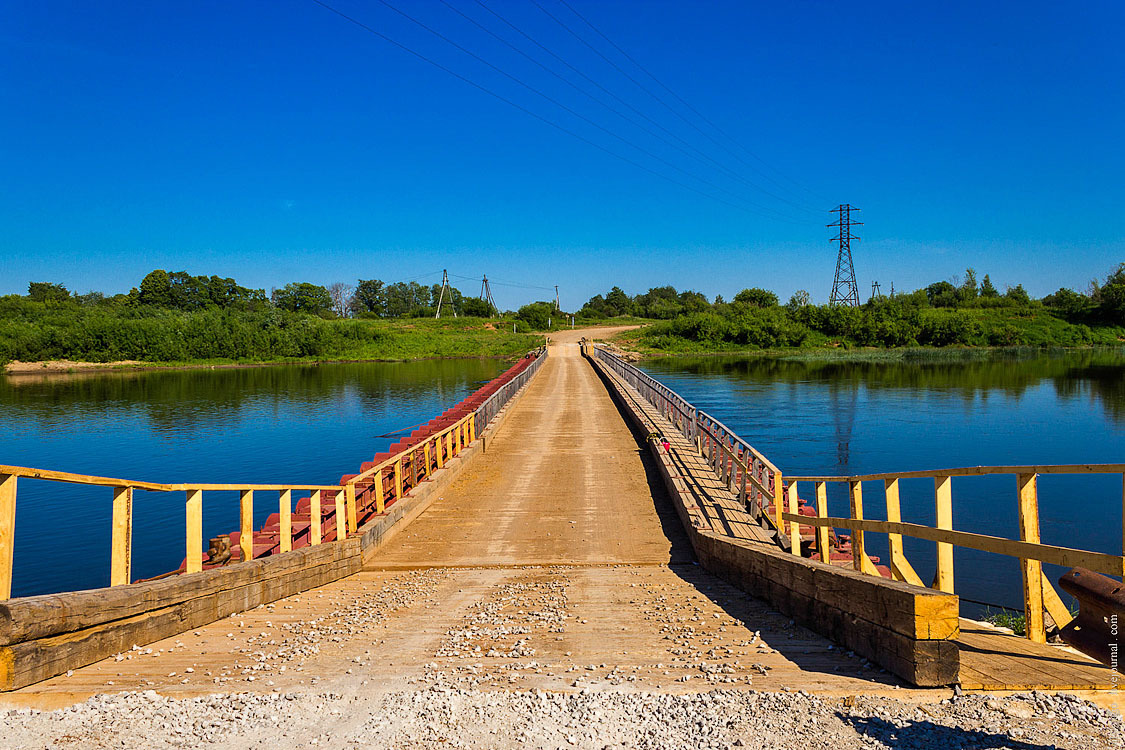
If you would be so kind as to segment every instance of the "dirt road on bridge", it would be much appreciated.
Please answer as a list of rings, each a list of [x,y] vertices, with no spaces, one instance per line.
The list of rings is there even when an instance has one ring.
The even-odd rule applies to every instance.
[[[267,740],[253,746],[298,747],[314,737],[330,746],[349,746],[343,738],[378,738],[371,718],[387,714],[386,699],[410,705],[411,729],[391,728],[387,737],[429,736],[417,746],[452,746],[462,738],[451,735],[450,714],[471,703],[478,714],[522,698],[486,699],[480,691],[525,692],[534,689],[574,695],[589,703],[602,694],[683,696],[721,689],[816,693],[819,699],[792,696],[807,718],[817,700],[869,694],[938,701],[950,692],[901,690],[895,679],[786,619],[696,566],[679,521],[636,436],[632,434],[592,368],[581,358],[577,341],[590,330],[555,334],[548,360],[478,457],[420,517],[366,561],[363,573],[21,690],[13,699],[31,705],[65,704],[104,691],[153,690],[172,698],[245,692],[290,696],[281,712],[294,726],[262,734]],[[588,746],[589,730],[571,716],[556,738],[538,743],[533,726],[464,726],[469,746]],[[726,699],[734,712],[748,710],[743,699]],[[841,728],[841,748],[847,736],[860,737],[856,728]],[[265,716],[280,710],[266,700]]]

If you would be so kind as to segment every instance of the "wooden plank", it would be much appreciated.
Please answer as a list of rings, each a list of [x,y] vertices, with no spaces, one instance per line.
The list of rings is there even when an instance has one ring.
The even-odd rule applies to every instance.
[[[819,526],[817,529],[817,544],[822,563],[829,563],[831,552],[830,547],[829,528],[824,526]],[[826,483],[822,482],[815,482],[816,508],[817,517],[823,518],[828,516]]]
[[[133,501],[133,487],[117,487],[113,492],[111,544],[111,568],[110,583],[112,587],[131,583],[131,560]]]
[[[185,517],[186,521],[185,530],[185,547],[186,555],[185,572],[190,573],[200,572],[202,568],[202,490],[190,490],[186,492]]]
[[[1044,616],[1044,600],[1042,584],[1043,575],[1041,562],[1031,558],[1020,558],[1025,608],[1026,638],[1037,643],[1046,643]],[[1022,541],[1034,544],[1040,544],[1040,529],[1037,490],[1037,474],[1019,474],[1017,478],[1020,535]]]
[[[292,495],[290,490],[282,490],[279,494],[279,551],[283,553],[292,551],[292,522],[291,518],[292,508]]]
[[[890,568],[895,579],[907,582],[919,586],[926,586],[905,556],[901,534],[888,534],[890,553]],[[885,480],[885,486],[887,510],[887,521],[892,522],[901,522],[899,487],[899,479]]]
[[[951,476],[939,476],[934,478],[935,487],[936,525],[937,529],[952,530]],[[947,593],[954,593],[953,552],[953,544],[946,542],[937,542],[937,583],[936,588]]]
[[[254,490],[244,489],[240,493],[240,546],[243,561],[250,561],[253,557],[253,504]]]
[[[1075,618],[1059,596],[1051,581],[1041,571],[1041,582],[1044,607],[1059,629],[1063,628]]]
[[[11,595],[14,561],[16,496],[18,476],[10,473],[0,473],[0,601],[8,600]]]
[[[346,539],[348,535],[345,520],[345,507],[346,489],[341,489],[335,493],[335,519],[336,537],[338,541]]]
[[[247,484],[241,483],[237,484],[223,483],[184,483],[182,484],[169,485],[172,491],[186,491],[190,490],[213,491],[240,491],[246,489],[261,491],[277,491],[288,490],[305,491],[333,489],[336,485],[286,484]]]
[[[122,586],[19,598],[0,604],[0,646],[47,637],[137,615],[192,599],[217,593],[227,589],[250,585],[270,577],[289,573],[316,566],[334,564],[351,556],[361,556],[361,547],[358,538],[342,543],[303,548],[286,555],[272,556],[249,562],[235,563],[219,568]]]
[[[310,545],[319,545],[322,540],[322,497],[320,489],[311,493],[310,498]]]
[[[400,458],[394,465],[394,498],[396,502],[402,498],[403,494],[402,458]]]
[[[349,533],[355,533],[358,529],[356,501],[356,490],[354,484],[350,483],[345,486],[345,500],[347,515],[346,523]],[[382,513],[384,504],[381,475],[376,485],[377,511]],[[341,525],[340,521],[337,521],[337,527]]]
[[[165,484],[78,474],[67,472],[16,466],[0,465],[0,476],[6,475],[79,484],[112,487],[125,486],[154,491],[172,491],[175,486]]]
[[[803,516],[803,523],[807,525],[822,525],[850,529],[858,528],[873,533],[899,533],[906,536],[1013,557],[1026,557],[1063,567],[1084,567],[1096,572],[1119,577],[1125,574],[1125,562],[1118,556],[1043,544],[1034,544],[976,533],[934,528],[911,523],[893,523],[881,521],[832,517],[821,519]]]
[[[1076,474],[1125,473],[1125,464],[1059,464],[1053,465],[982,466],[881,473],[861,475],[832,475],[800,476],[794,477],[799,481],[830,481],[835,482],[868,481],[895,479],[928,478],[938,476],[984,476],[988,475],[1032,473],[1043,474]]]
[[[782,497],[784,496],[783,479],[781,472],[774,472],[774,485],[773,502],[775,510],[775,519],[774,517],[775,527],[779,533],[785,528],[782,522]]]
[[[866,557],[864,531],[859,528],[852,531],[851,545],[853,561],[853,569],[862,572],[864,568],[863,563]],[[850,512],[853,519],[860,520],[864,519],[862,493],[862,483],[858,481],[849,482],[849,490]]]
[[[424,444],[424,461],[423,478],[429,477],[431,472],[431,442],[427,439]]]
[[[792,521],[790,524],[790,550],[791,554],[800,556],[801,552],[800,521]],[[797,482],[791,479],[788,486],[788,511],[790,514],[797,515],[798,509],[798,499]]]

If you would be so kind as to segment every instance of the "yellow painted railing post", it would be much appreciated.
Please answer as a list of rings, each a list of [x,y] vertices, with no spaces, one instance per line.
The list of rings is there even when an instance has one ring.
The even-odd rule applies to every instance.
[[[443,438],[440,436],[435,439],[434,446],[436,458],[437,468],[440,469],[444,466],[443,445]]]
[[[775,515],[775,527],[780,533],[784,528],[782,520],[784,489],[783,478],[780,472],[774,473],[774,498],[773,496]]]
[[[282,553],[292,551],[292,499],[291,490],[281,490],[279,494],[279,515],[280,535],[279,546]]]
[[[422,475],[422,479],[429,476],[431,471],[431,445],[428,439],[424,445],[424,467]]]
[[[314,490],[310,496],[310,546],[320,545],[322,539],[322,531],[321,490]]]
[[[185,573],[201,572],[202,568],[202,490],[187,490],[186,495],[185,513],[186,521],[185,529],[186,535],[185,548],[186,554]]]
[[[345,488],[345,493],[348,531],[351,533],[357,532],[358,527],[356,501],[356,489],[354,484],[348,484]],[[381,473],[376,483],[377,487],[377,511],[382,513],[384,502],[383,495]]]
[[[790,550],[792,554],[800,556],[801,552],[800,521],[791,521],[790,530]],[[798,512],[798,501],[797,482],[794,480],[790,480],[787,493],[788,497],[788,513],[795,516]]]
[[[337,541],[343,540],[347,538],[347,526],[345,520],[345,505],[346,489],[342,489],[335,494],[335,513],[336,535]]]
[[[452,430],[448,430],[444,436],[445,440],[447,460],[452,458],[455,455],[453,451],[454,441]]]
[[[886,519],[890,522],[901,522],[901,511],[898,479],[885,479]],[[903,581],[906,577],[901,573],[902,563],[905,559],[902,537],[900,534],[888,534],[889,549],[892,577],[896,580]]]
[[[243,561],[253,560],[253,538],[254,534],[253,521],[253,504],[254,490],[241,490],[240,495],[240,545]]]
[[[951,476],[935,476],[936,527],[940,529],[951,530],[952,526]],[[937,588],[946,593],[954,593],[954,574],[953,570],[954,558],[952,543],[937,542]]]
[[[113,492],[111,547],[111,565],[110,586],[128,585],[131,575],[132,512],[133,496],[133,489],[129,487],[116,487]]]
[[[892,576],[895,580],[904,581],[913,585],[925,586],[905,556],[903,543],[901,534],[888,533],[888,538],[890,554],[890,565]],[[885,489],[887,520],[891,522],[901,522],[901,511],[898,479],[885,479]]]
[[[822,562],[826,563],[830,563],[830,541],[829,528],[823,526],[817,528],[817,546]],[[815,483],[816,507],[817,518],[828,518],[826,482],[819,481]]]
[[[394,465],[394,498],[396,502],[402,499],[403,493],[402,462],[401,457]]]
[[[863,563],[866,557],[864,532],[857,528],[852,530],[852,537],[851,541],[854,569],[861,572],[865,569]],[[864,516],[862,493],[862,481],[849,481],[849,494],[851,518],[855,520],[863,520]]]
[[[1021,559],[1021,568],[1023,576],[1025,608],[1025,632],[1028,639],[1037,643],[1046,643],[1044,615],[1044,592],[1042,582],[1042,564],[1039,560]],[[1019,507],[1019,520],[1021,540],[1037,544],[1040,542],[1040,530],[1037,491],[1037,474],[1017,474],[1017,480]]]
[[[9,599],[11,595],[14,558],[14,542],[17,476],[4,474],[0,474],[0,602]]]

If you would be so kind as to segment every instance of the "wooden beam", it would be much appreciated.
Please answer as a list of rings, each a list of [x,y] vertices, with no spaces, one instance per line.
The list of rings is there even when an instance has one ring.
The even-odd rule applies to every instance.
[[[851,543],[853,560],[853,570],[862,571],[864,567],[862,563],[866,557],[864,531],[857,528],[852,531]],[[864,519],[862,493],[862,483],[858,481],[849,482],[849,496],[851,517],[856,520]]]
[[[358,527],[356,501],[356,490],[355,485],[349,483],[345,488],[345,495],[347,518],[347,525],[349,533],[357,533]],[[381,476],[379,474],[377,484],[377,511],[381,513],[383,509],[384,502]]]
[[[394,465],[394,492],[395,501],[401,500],[403,493],[402,460],[401,457]]]
[[[117,487],[113,491],[111,547],[111,565],[110,586],[118,586],[130,583],[131,577],[131,557],[133,502],[133,487]]]
[[[341,489],[335,493],[335,518],[336,540],[341,541],[347,539],[347,531],[345,517],[345,507],[346,489]]]
[[[952,530],[951,476],[938,476],[934,478],[935,487],[936,527],[943,530]],[[941,591],[947,593],[954,593],[953,552],[953,544],[946,542],[937,542],[937,588]]]
[[[1057,628],[1061,629],[1067,625],[1075,618],[1060,598],[1052,583],[1045,575],[1041,573],[1042,588],[1044,607],[1055,623]]]
[[[827,564],[830,563],[830,543],[829,528],[825,526],[817,526],[817,546],[821,557],[821,561]],[[822,482],[815,483],[816,507],[817,518],[823,518],[828,516],[827,501],[826,483]]]
[[[925,585],[905,556],[901,534],[888,534],[890,554],[890,566],[894,579],[920,586]],[[890,522],[901,522],[901,515],[899,488],[899,479],[887,479],[885,484],[887,519]]]
[[[243,561],[253,560],[253,543],[254,529],[253,525],[254,517],[253,504],[254,490],[244,489],[240,491],[240,546]]]
[[[1083,567],[1105,575],[1120,577],[1125,575],[1125,564],[1120,556],[1043,544],[1036,545],[1016,540],[968,532],[941,529],[909,523],[895,523],[873,520],[856,520],[847,518],[831,517],[821,519],[802,516],[803,523],[816,526],[820,525],[854,530],[858,528],[871,533],[898,533],[906,536],[1018,558],[1026,557],[1062,567]]]
[[[1026,637],[1033,642],[1046,643],[1044,616],[1044,600],[1042,584],[1042,563],[1036,559],[1020,558],[1025,608],[1025,627]],[[1022,541],[1036,544],[1040,544],[1040,529],[1037,492],[1037,474],[1018,474],[1017,479],[1020,536]]]
[[[292,551],[292,521],[291,517],[292,509],[292,494],[290,490],[282,490],[279,494],[279,530],[280,534],[279,549],[281,553]]]
[[[790,528],[790,552],[795,555],[800,556],[801,552],[800,521],[792,521]],[[787,492],[788,508],[788,512],[794,515],[798,515],[798,498],[797,485],[796,481],[790,480]]]
[[[18,476],[13,474],[0,473],[0,601],[7,601],[11,595],[14,559],[14,543],[16,495]]]
[[[773,500],[775,512],[775,526],[779,534],[783,532],[784,526],[782,522],[783,506],[782,500],[784,493],[783,478],[781,472],[774,472],[774,487]]]
[[[185,515],[185,548],[186,554],[185,573],[201,572],[202,568],[202,556],[203,552],[202,541],[202,490],[187,490],[186,494]]]
[[[0,476],[9,475],[13,476],[88,485],[114,487],[125,486],[154,491],[170,491],[174,489],[172,485],[87,475],[61,471],[47,470],[16,466],[0,465]]]
[[[425,478],[429,476],[431,472],[431,444],[428,439],[424,444],[424,464],[422,478]]]
[[[310,498],[310,546],[320,545],[322,539],[322,497],[320,489],[311,493]]]

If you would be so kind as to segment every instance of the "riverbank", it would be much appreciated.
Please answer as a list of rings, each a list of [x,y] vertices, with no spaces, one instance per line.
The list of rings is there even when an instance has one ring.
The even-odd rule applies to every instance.
[[[0,327],[0,362],[6,375],[88,372],[106,369],[195,368],[245,367],[278,364],[402,361],[439,358],[517,357],[542,343],[543,334],[513,331],[511,322],[474,318],[444,319],[323,319],[311,316],[204,312],[195,314],[164,314],[135,318],[92,315],[83,318],[46,316],[33,320],[10,320]]]

